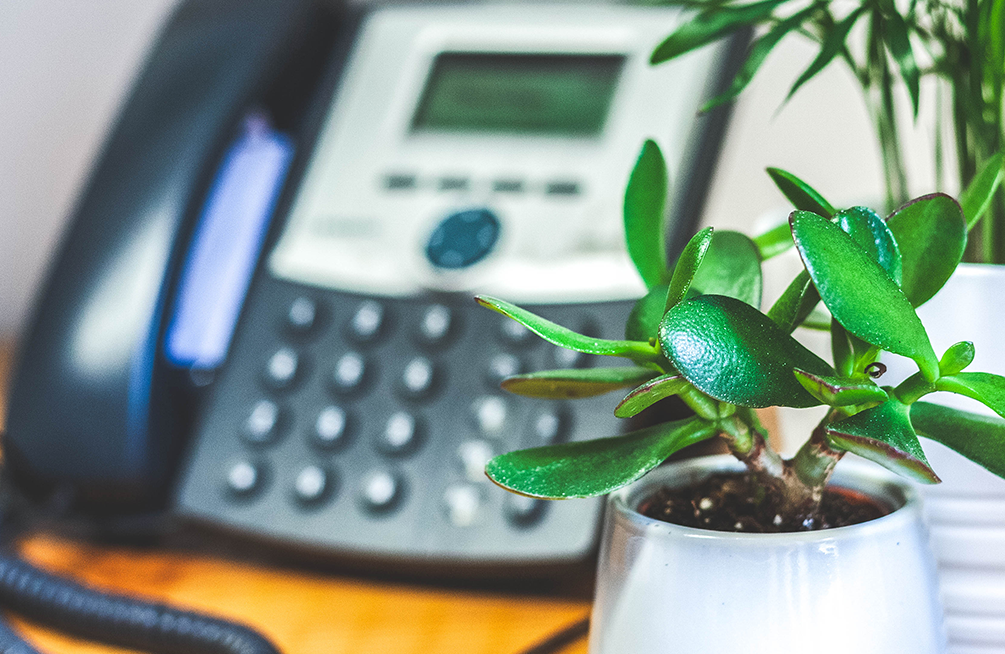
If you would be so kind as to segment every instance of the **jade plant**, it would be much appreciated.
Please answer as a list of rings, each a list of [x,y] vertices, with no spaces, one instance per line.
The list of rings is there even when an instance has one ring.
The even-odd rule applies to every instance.
[[[623,358],[627,364],[538,372],[510,377],[503,382],[504,389],[525,396],[562,399],[587,398],[619,390],[627,391],[613,413],[628,419],[668,396],[678,396],[693,412],[693,417],[656,424],[626,434],[510,452],[489,460],[485,471],[496,484],[518,493],[541,498],[571,498],[603,495],[634,481],[684,447],[707,439],[722,438],[759,486],[770,492],[786,522],[813,528],[825,486],[839,460],[850,451],[907,477],[927,484],[940,482],[922,450],[919,433],[941,443],[1005,478],[1005,421],[921,401],[932,392],[951,392],[974,398],[1005,418],[1005,376],[966,370],[974,357],[973,343],[961,340],[939,356],[914,310],[934,295],[954,271],[966,247],[967,228],[986,209],[999,184],[997,176],[985,176],[958,201],[940,192],[914,199],[884,218],[861,205],[837,211],[820,193],[789,172],[769,168],[771,178],[795,208],[786,224],[754,238],[732,231],[700,230],[686,245],[673,266],[668,265],[663,235],[667,182],[666,163],[656,143],[646,142],[626,188],[624,223],[628,252],[648,290],[628,315],[624,340],[607,340],[579,334],[503,300],[479,296],[477,302],[519,322],[549,342],[579,352]],[[755,409],[774,406],[803,408],[826,405],[827,413],[792,458],[784,459],[773,449]],[[760,310],[763,261],[795,246],[805,267],[765,313]],[[883,351],[908,358],[918,371],[896,385],[884,384]],[[829,330],[832,362],[820,358],[795,338],[800,328]]]

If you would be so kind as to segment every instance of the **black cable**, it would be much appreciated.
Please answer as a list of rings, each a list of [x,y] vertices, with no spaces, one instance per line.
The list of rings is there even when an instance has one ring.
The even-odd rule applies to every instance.
[[[523,651],[521,654],[553,654],[559,651],[568,645],[579,640],[588,634],[589,624],[589,617],[582,619],[555,633],[528,649]]]
[[[146,651],[157,654],[279,654],[279,650],[263,636],[249,627],[194,612],[181,610],[128,597],[99,591],[48,573],[8,554],[0,554],[0,605],[35,621],[76,636],[126,648]],[[38,654],[5,626],[0,629],[0,654]],[[18,640],[7,646],[7,634]]]

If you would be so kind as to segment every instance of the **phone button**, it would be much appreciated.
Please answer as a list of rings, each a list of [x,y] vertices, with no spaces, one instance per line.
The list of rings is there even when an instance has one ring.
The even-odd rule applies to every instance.
[[[501,317],[499,325],[499,335],[502,341],[510,345],[517,346],[523,346],[529,344],[534,334],[524,325],[509,318]]]
[[[401,379],[401,388],[406,396],[412,398],[420,398],[428,396],[433,389],[436,379],[435,369],[431,361],[424,357],[417,357],[408,362],[404,370]]]
[[[228,490],[234,494],[240,496],[247,496],[251,494],[261,486],[263,474],[261,468],[257,465],[247,460],[240,460],[235,463],[228,469],[225,479]]]
[[[454,316],[450,309],[443,305],[437,304],[428,307],[424,313],[419,328],[419,334],[423,342],[430,345],[435,345],[445,342],[450,335],[454,324]]]
[[[257,444],[263,444],[277,441],[282,414],[278,405],[274,401],[262,399],[255,404],[245,422],[242,434],[247,441]]]
[[[496,396],[482,396],[474,401],[472,405],[472,413],[479,430],[484,434],[499,434],[507,424],[508,406],[503,398]]]
[[[469,527],[477,523],[482,512],[483,494],[481,489],[471,484],[454,484],[447,488],[443,497],[444,506],[447,519],[454,527]]]
[[[289,330],[297,334],[304,335],[311,331],[314,327],[317,321],[318,306],[312,299],[302,296],[295,299],[291,304],[288,310],[286,318],[286,323]]]
[[[329,405],[321,410],[315,422],[313,437],[316,444],[325,449],[333,449],[344,445],[347,439],[348,416],[343,408],[333,405]]]
[[[270,386],[276,389],[284,389],[292,385],[296,378],[301,364],[298,354],[290,348],[284,347],[276,351],[269,359],[266,366],[266,380]]]
[[[502,381],[507,378],[519,374],[523,372],[523,364],[517,356],[507,353],[501,353],[492,357],[489,361],[486,378],[490,387],[494,388],[498,388]]]
[[[294,479],[293,488],[294,495],[299,502],[306,505],[317,504],[330,493],[332,482],[330,473],[320,466],[311,464],[302,468]]]
[[[379,336],[386,322],[384,307],[378,302],[368,299],[359,306],[350,323],[349,327],[352,337],[362,342],[370,341]]]
[[[418,421],[412,414],[402,411],[393,413],[386,422],[385,427],[378,440],[377,445],[379,450],[388,455],[402,455],[412,453],[417,447],[419,442],[420,428]]]
[[[365,476],[361,488],[360,497],[365,507],[374,512],[381,512],[390,510],[399,503],[404,492],[403,483],[397,476],[386,470],[374,470]]]
[[[531,430],[534,446],[555,444],[563,441],[568,431],[568,416],[566,412],[560,409],[548,408],[537,413],[533,418],[531,424]]]
[[[332,379],[332,385],[334,390],[339,393],[349,393],[359,390],[364,384],[368,375],[366,362],[360,354],[355,352],[349,352],[340,357],[336,363]]]

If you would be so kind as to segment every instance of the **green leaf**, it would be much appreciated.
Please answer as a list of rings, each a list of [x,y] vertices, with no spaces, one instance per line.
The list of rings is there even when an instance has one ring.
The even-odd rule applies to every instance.
[[[764,315],[746,303],[724,296],[704,295],[676,306],[665,315],[660,327],[659,340],[666,355],[691,384],[713,398],[741,406],[754,407],[779,406],[806,407],[820,404],[794,379],[793,370],[799,368],[821,375],[835,375],[828,364],[800,344]]]
[[[902,77],[908,89],[912,103],[914,118],[918,117],[920,90],[920,74],[911,45],[907,25],[901,15],[895,9],[886,16],[886,40],[889,51],[897,63]]]
[[[576,399],[596,396],[616,390],[635,386],[651,379],[659,373],[649,368],[634,366],[624,367],[604,367],[581,369],[550,370],[511,376],[502,381],[501,386],[504,390],[523,396],[553,399]]]
[[[793,85],[788,94],[787,99],[791,98],[802,85],[826,67],[845,47],[845,41],[853,25],[864,11],[864,7],[860,6],[854,10],[845,18],[836,24],[832,30],[825,36],[819,53],[810,65],[800,76]]]
[[[961,372],[943,377],[936,381],[936,390],[952,392],[969,397],[980,402],[1001,416],[1005,418],[1005,377],[994,374],[982,372]]]
[[[794,239],[805,266],[828,309],[849,333],[885,350],[915,359],[928,381],[938,378],[938,359],[921,322],[907,298],[883,269],[838,226],[812,212],[795,211],[790,218]]]
[[[938,193],[920,197],[906,204],[887,218],[887,224],[899,246],[902,258],[903,278],[902,289],[914,307],[919,306],[931,298],[948,280],[962,258],[967,239],[967,225],[960,205],[948,195]]]
[[[614,415],[619,418],[628,418],[636,415],[653,404],[665,398],[679,393],[691,385],[679,374],[668,374],[651,379],[629,393],[619,404],[615,409]]]
[[[810,314],[819,302],[820,297],[808,273],[804,270],[799,273],[769,310],[767,316],[777,325],[787,333],[794,331]]]
[[[997,153],[988,160],[960,196],[960,203],[966,222],[967,230],[970,230],[987,210],[990,206],[995,193],[1005,177],[1005,153]]]
[[[650,58],[650,64],[658,64],[717,40],[740,28],[755,24],[768,18],[773,9],[787,0],[763,0],[752,4],[719,6],[703,11],[681,26],[656,47]]]
[[[613,340],[601,339],[579,334],[508,302],[487,296],[476,296],[474,300],[481,305],[515,320],[549,342],[572,350],[590,354],[624,357],[637,362],[657,362],[661,358],[658,349],[646,342],[623,340]]]
[[[701,111],[706,112],[733,99],[740,94],[752,79],[768,55],[781,39],[794,29],[798,28],[808,18],[818,10],[818,5],[814,4],[781,21],[751,45],[746,59],[734,77],[728,90],[710,100],[702,107]]]
[[[830,322],[831,349],[834,366],[839,375],[843,377],[849,377],[853,374],[855,367],[855,358],[853,354],[852,344],[846,331],[840,323],[832,318]]]
[[[754,237],[753,241],[758,249],[760,257],[762,261],[769,259],[788,250],[793,244],[791,237],[791,233],[787,222],[780,224],[766,232]]]
[[[916,402],[911,407],[910,417],[916,432],[948,447],[1000,477],[1005,477],[1005,421],[996,417],[979,415],[925,402]]]
[[[666,300],[669,286],[665,284],[651,288],[643,297],[636,301],[627,319],[625,334],[628,340],[647,342],[651,338],[655,338],[660,322],[665,311]]]
[[[899,474],[923,483],[939,483],[940,480],[929,464],[912,425],[909,415],[910,407],[896,400],[891,399],[877,406],[868,409],[840,421],[829,424],[826,428],[827,437],[832,447],[848,451],[873,461]]]
[[[530,496],[550,499],[588,497],[609,493],[634,481],[682,448],[715,435],[717,431],[714,425],[695,417],[680,421],[664,423],[621,436],[582,442],[575,442],[517,451],[492,458],[486,465],[486,473],[492,481],[506,489]]]
[[[739,232],[725,230],[715,232],[693,279],[691,287],[703,294],[726,295],[740,300],[756,308],[760,306],[763,285],[760,259],[758,248],[750,238]]]
[[[675,265],[672,277],[669,284],[665,305],[665,309],[669,309],[685,298],[696,273],[699,268],[712,240],[713,231],[712,227],[707,227],[693,236],[686,245]]]
[[[819,376],[796,368],[794,372],[798,381],[807,391],[821,402],[830,406],[846,406],[886,401],[888,397],[887,392],[872,382],[856,382],[834,376]]]
[[[648,139],[643,146],[626,188],[623,212],[626,243],[629,254],[648,289],[667,282],[669,278],[666,261],[664,222],[668,177],[665,160],[657,144]]]
[[[939,362],[940,370],[941,375],[954,375],[962,371],[972,363],[975,355],[975,349],[973,343],[968,341],[961,341],[948,348]]]
[[[832,217],[836,212],[835,208],[817,191],[793,174],[778,168],[766,168],[768,174],[782,193],[793,205],[797,210],[810,211],[828,218]]]
[[[858,206],[840,211],[835,216],[838,226],[846,233],[881,266],[899,287],[902,282],[902,262],[899,248],[892,233],[882,218],[872,209]]]

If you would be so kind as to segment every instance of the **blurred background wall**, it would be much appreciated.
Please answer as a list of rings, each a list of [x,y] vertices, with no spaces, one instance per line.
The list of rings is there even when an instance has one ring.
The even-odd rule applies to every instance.
[[[25,321],[34,292],[104,138],[158,28],[178,0],[0,0],[0,339],[14,338]],[[767,215],[784,216],[786,204],[762,171],[771,165],[791,170],[819,188],[836,204],[880,198],[881,176],[877,148],[859,89],[839,61],[806,85],[788,104],[781,103],[789,87],[815,54],[817,47],[795,34],[778,46],[738,103],[705,213],[705,223],[749,230]],[[926,128],[930,116],[923,114],[909,143],[916,192],[933,190]]]

